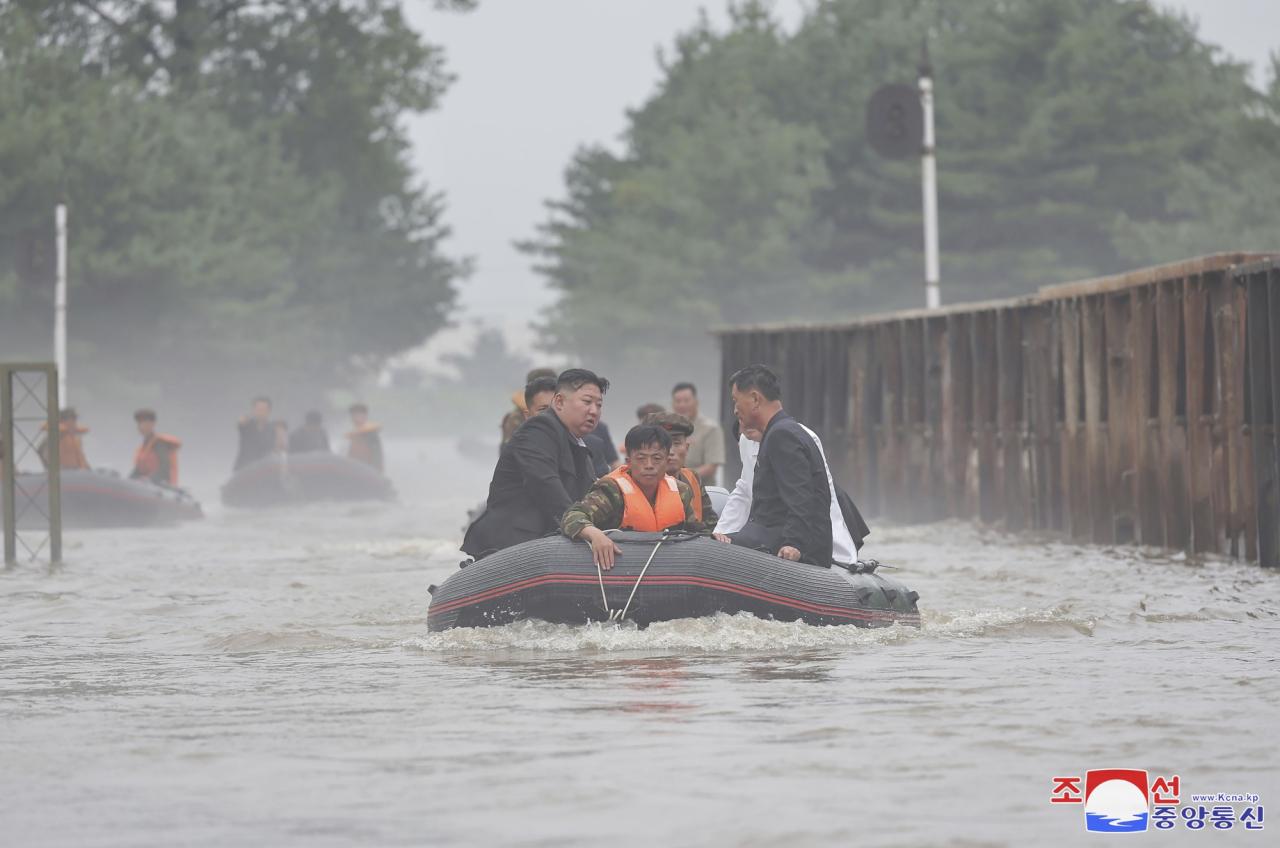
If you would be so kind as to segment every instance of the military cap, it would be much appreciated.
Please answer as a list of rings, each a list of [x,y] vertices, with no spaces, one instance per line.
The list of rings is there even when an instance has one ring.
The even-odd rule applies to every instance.
[[[652,413],[644,418],[642,424],[663,427],[668,433],[681,434],[687,437],[692,435],[695,425],[686,417],[673,412]]]

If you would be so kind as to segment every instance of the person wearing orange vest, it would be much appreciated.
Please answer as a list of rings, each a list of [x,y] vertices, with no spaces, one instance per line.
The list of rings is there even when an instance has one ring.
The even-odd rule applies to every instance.
[[[82,442],[82,436],[89,432],[88,428],[81,427],[78,423],[77,411],[73,408],[63,408],[59,414],[59,466],[63,469],[79,469],[88,470],[90,466],[85,455]],[[38,448],[39,453],[47,468],[49,461],[47,435]]]
[[[135,454],[134,467],[130,477],[134,479],[143,479],[155,483],[174,487],[178,487],[178,462],[177,453],[182,443],[175,437],[157,432],[156,427],[157,415],[153,409],[140,409],[135,412],[134,417],[138,431],[142,437],[142,442]]]
[[[362,403],[355,403],[348,409],[354,429],[346,435],[349,441],[348,457],[352,459],[370,466],[382,473],[384,465],[382,445],[380,435],[381,425],[368,421],[368,407]]]
[[[569,507],[561,520],[561,532],[570,539],[582,539],[591,546],[594,561],[603,571],[612,568],[621,551],[604,531],[614,529],[655,532],[673,528],[706,529],[694,516],[693,492],[685,482],[667,474],[672,439],[662,427],[640,425],[629,431],[624,441],[629,462],[596,481],[584,497]]]
[[[670,435],[672,444],[667,473],[685,481],[693,491],[695,516],[699,522],[709,527],[714,527],[718,520],[709,495],[701,477],[685,463],[692,443],[691,438],[694,428],[693,421],[678,413],[665,411],[648,415],[642,423],[660,427]]]

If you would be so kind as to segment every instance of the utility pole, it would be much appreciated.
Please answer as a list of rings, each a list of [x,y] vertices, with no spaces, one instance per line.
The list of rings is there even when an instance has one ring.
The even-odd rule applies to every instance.
[[[57,371],[57,404],[59,408],[68,406],[66,381],[67,373],[66,325],[67,299],[67,209],[65,204],[59,203],[56,207],[55,217],[56,229],[56,271],[54,345],[55,360]]]
[[[922,172],[923,216],[925,255],[926,308],[933,309],[940,307],[937,183],[935,144],[932,70],[929,60],[926,39],[923,44],[919,72],[918,86],[923,115]]]

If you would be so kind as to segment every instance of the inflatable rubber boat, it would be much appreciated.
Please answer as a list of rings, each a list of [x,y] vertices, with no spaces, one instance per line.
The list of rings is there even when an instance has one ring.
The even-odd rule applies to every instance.
[[[119,527],[139,527],[171,524],[204,517],[200,504],[185,490],[124,477],[113,471],[101,469],[94,470],[64,469],[60,474],[63,528]],[[15,480],[15,486],[43,509],[46,497],[47,475],[41,474],[19,474]],[[29,508],[19,519],[19,526],[28,527],[43,525],[46,520],[41,512]],[[19,504],[25,499],[20,494]]]
[[[888,626],[896,623],[919,625],[918,594],[892,579],[875,572],[876,564],[827,568],[794,562],[693,534],[671,535],[614,531],[611,535],[624,553],[612,569],[603,573],[595,567],[589,545],[557,536],[534,540],[496,553],[462,567],[439,586],[432,586],[428,630],[505,625],[528,618],[573,625],[594,621],[627,620],[643,626],[656,621],[746,612],[761,618],[824,625]]]
[[[221,489],[222,503],[236,507],[259,507],[319,501],[389,500],[396,496],[390,480],[372,467],[343,456],[323,451],[288,454],[274,454],[249,464],[235,472]]]

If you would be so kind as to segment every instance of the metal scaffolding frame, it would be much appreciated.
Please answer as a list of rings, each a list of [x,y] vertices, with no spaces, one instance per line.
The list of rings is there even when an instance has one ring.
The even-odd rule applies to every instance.
[[[34,561],[46,553],[52,563],[60,562],[62,556],[60,466],[58,428],[58,370],[53,363],[0,363],[0,502],[3,506],[4,561],[7,565],[16,562],[20,551],[27,560]],[[33,460],[47,462],[48,473],[44,467],[33,468]],[[46,443],[45,456],[40,456],[41,441]]]

